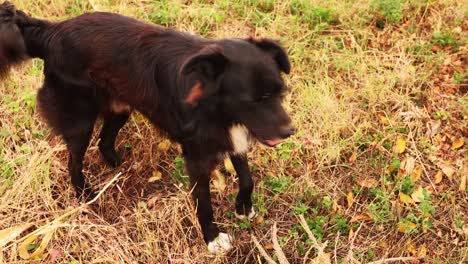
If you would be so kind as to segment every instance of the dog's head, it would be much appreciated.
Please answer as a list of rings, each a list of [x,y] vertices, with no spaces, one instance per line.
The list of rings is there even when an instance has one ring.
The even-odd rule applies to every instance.
[[[200,51],[185,62],[181,69],[181,74],[194,74],[197,81],[185,98],[185,102],[196,107],[204,101],[216,102],[217,108],[223,116],[234,125],[244,125],[255,138],[265,145],[274,146],[295,132],[290,119],[281,104],[282,98],[286,90],[286,86],[281,76],[281,72],[289,74],[291,66],[286,52],[277,42],[267,39],[258,40],[250,38],[245,40],[232,39],[224,40],[206,46]]]

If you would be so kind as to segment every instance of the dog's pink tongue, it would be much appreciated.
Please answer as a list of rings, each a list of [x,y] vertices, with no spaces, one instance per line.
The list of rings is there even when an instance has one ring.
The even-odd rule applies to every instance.
[[[269,146],[273,147],[277,145],[283,141],[280,139],[275,139],[273,140],[265,140],[265,141]]]

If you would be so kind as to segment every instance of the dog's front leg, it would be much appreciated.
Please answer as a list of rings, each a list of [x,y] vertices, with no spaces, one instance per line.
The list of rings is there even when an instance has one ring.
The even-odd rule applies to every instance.
[[[251,197],[253,189],[253,183],[250,171],[248,166],[247,155],[245,154],[231,154],[230,158],[236,171],[239,181],[239,192],[236,199],[236,217],[240,219],[246,218],[251,219],[255,216],[255,212],[252,203]]]
[[[208,246],[208,250],[212,253],[221,253],[227,251],[232,247],[231,242],[231,237],[224,233],[220,233],[218,227],[214,222],[213,211],[211,201],[209,185],[210,177],[212,171],[218,163],[218,159],[215,157],[199,157],[194,155],[190,155],[185,151],[184,155],[192,189],[192,195],[197,207],[197,216],[203,232],[204,239]]]

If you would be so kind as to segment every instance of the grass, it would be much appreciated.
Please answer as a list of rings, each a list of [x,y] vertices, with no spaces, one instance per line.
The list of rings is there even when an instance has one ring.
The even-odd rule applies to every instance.
[[[0,249],[0,263],[54,262],[59,263],[267,263],[259,247],[279,262],[282,251],[290,263],[308,263],[322,256],[324,263],[366,263],[382,259],[410,257],[426,263],[462,263],[467,261],[468,202],[466,189],[467,85],[466,71],[467,33],[467,6],[455,0],[398,0],[312,1],[300,0],[182,1],[135,1],[17,0],[14,4],[36,16],[57,21],[93,10],[112,11],[213,38],[259,36],[277,38],[288,48],[294,71],[285,78],[292,91],[286,96],[284,105],[291,114],[299,132],[292,139],[273,149],[257,146],[249,155],[256,182],[254,204],[260,215],[254,222],[237,221],[233,215],[237,181],[232,177],[226,177],[226,189],[213,194],[215,217],[222,228],[236,237],[235,248],[225,256],[211,256],[207,254],[190,196],[179,147],[175,144],[166,150],[157,146],[164,140],[139,114],[134,114],[119,136],[118,143],[125,151],[125,163],[116,170],[106,167],[100,159],[95,135],[86,157],[85,173],[96,188],[103,189],[118,172],[122,173],[92,205],[80,205],[74,196],[66,170],[66,150],[61,140],[51,134],[36,112],[35,94],[42,80],[42,61],[35,60],[15,69],[9,78],[0,84],[0,230],[29,224]],[[37,239],[24,243],[27,234],[44,231]],[[164,175],[158,181],[148,182],[158,171]],[[39,254],[24,260],[25,255],[39,249]],[[46,246],[41,250],[41,240]]]

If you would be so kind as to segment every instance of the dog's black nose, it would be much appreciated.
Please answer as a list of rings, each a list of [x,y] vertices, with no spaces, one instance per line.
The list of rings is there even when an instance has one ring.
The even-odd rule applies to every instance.
[[[287,138],[294,134],[295,134],[295,128],[293,126],[289,125],[285,126],[282,126],[280,129],[280,137],[283,138]]]

